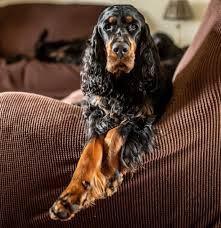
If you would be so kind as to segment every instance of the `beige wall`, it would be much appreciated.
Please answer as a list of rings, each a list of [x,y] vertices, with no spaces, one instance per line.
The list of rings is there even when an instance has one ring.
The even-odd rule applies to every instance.
[[[179,33],[176,27],[177,22],[170,21],[166,21],[162,18],[164,10],[169,0],[127,0],[129,1],[123,0],[65,0],[0,0],[0,5],[4,5],[23,2],[27,3],[34,2],[41,2],[46,3],[50,2],[55,3],[85,3],[114,4],[118,3],[122,4],[126,3],[132,4],[140,10],[144,15],[147,21],[151,28],[152,32],[158,31],[162,31],[166,32],[172,36],[178,44]],[[181,28],[180,32],[181,36],[181,46],[189,44],[197,30],[203,15],[207,7],[209,0],[189,0],[194,12],[194,20],[186,22],[181,22]]]

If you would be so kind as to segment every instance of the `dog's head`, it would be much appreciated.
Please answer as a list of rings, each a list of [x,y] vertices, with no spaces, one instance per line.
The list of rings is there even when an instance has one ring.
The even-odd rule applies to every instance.
[[[150,33],[149,27],[145,22],[145,20],[141,13],[134,7],[130,5],[115,5],[105,9],[98,18],[98,23],[94,28],[92,36],[90,40],[88,49],[86,49],[85,56],[83,60],[83,69],[81,73],[83,85],[82,87],[83,91],[88,91],[88,86],[93,92],[100,87],[104,90],[107,85],[108,76],[116,78],[130,74],[134,70],[139,67],[140,75],[146,74],[143,79],[148,77],[154,78],[157,73],[159,64],[159,58],[158,53]],[[90,78],[90,85],[83,79],[87,79]],[[99,79],[96,75],[100,75]],[[103,85],[99,86],[98,83]]]
[[[106,9],[100,16],[98,21],[97,28],[97,32],[99,32],[105,47],[106,61],[106,70],[114,74],[118,74],[122,72],[128,73],[134,68],[135,62],[135,56],[136,50],[142,35],[142,30],[148,29],[149,30],[146,26],[144,18],[133,6],[129,5],[116,5]]]

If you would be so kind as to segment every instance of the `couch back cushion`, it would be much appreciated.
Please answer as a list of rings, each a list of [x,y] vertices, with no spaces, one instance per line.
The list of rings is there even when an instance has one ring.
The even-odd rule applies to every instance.
[[[80,5],[74,4],[68,5],[46,4],[18,4],[20,5],[15,5],[0,7],[0,55],[7,56],[15,54],[33,54],[35,44],[39,36],[44,29],[48,29],[49,33],[48,40],[54,41],[63,39],[84,38],[88,38],[91,33],[94,26],[100,13],[105,7],[101,5]]]

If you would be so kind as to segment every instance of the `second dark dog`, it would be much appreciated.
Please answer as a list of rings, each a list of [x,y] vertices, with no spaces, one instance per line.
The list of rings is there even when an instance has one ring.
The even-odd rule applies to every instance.
[[[48,35],[48,31],[44,30],[40,36],[35,46],[35,58],[39,60],[44,62],[55,63],[63,63],[79,65],[81,62],[83,52],[86,46],[86,41],[84,40],[78,39],[74,39],[69,41],[65,40],[55,41],[46,41]]]

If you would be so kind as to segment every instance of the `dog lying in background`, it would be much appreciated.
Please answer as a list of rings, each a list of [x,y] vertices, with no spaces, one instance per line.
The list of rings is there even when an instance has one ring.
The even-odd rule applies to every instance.
[[[159,54],[162,67],[163,66],[168,70],[171,75],[173,75],[174,74],[178,64],[183,56],[187,48],[188,47],[180,48],[178,47],[171,38],[167,34],[158,32],[158,33],[153,34],[153,38],[154,42],[158,49]]]
[[[35,46],[35,58],[39,60],[44,62],[55,63],[61,63],[74,64],[78,65],[81,63],[82,55],[83,52],[86,46],[86,44],[85,40],[77,39],[76,39],[69,41],[62,40],[58,41],[46,41],[46,39],[48,35],[48,31],[44,30],[40,36]]]
[[[48,30],[45,29],[40,35],[35,45],[34,51],[34,55],[33,56],[29,56],[24,54],[20,54],[20,53],[15,55],[4,57],[6,61],[7,64],[11,64],[22,60],[26,60],[29,61],[33,59],[36,59],[43,62],[52,63],[58,63],[71,64],[80,65],[82,59],[82,55],[84,50],[86,46],[86,41],[81,39],[75,39],[68,41],[69,40],[50,41],[46,41],[46,39],[48,35]]]
[[[160,67],[160,60],[157,49],[150,34],[149,28],[140,12],[131,5],[114,5],[106,9],[102,12],[94,29],[93,33],[84,55],[81,73],[82,81],[81,89],[86,97],[86,104],[84,108],[84,115],[87,121],[87,132],[88,142],[84,148],[74,174],[70,183],[50,209],[49,213],[51,218],[57,220],[68,220],[75,216],[80,210],[88,207],[93,204],[95,200],[110,196],[115,193],[123,181],[123,177],[126,173],[135,171],[142,164],[143,156],[152,150],[154,133],[153,126],[154,122],[161,116],[171,96],[172,90],[171,75],[167,75]]]

